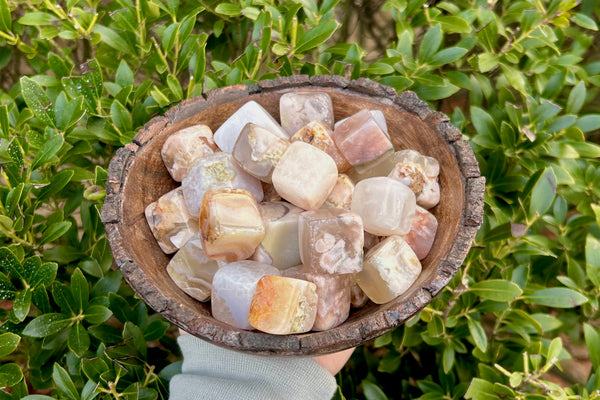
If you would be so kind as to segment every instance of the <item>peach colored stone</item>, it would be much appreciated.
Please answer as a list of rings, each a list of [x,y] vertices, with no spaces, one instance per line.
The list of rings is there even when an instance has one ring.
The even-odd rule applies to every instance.
[[[411,228],[408,234],[402,236],[412,249],[420,260],[424,259],[429,253],[432,247],[436,235],[438,224],[436,217],[421,206],[417,206],[415,216],[412,222]]]
[[[280,99],[280,111],[281,125],[286,132],[291,136],[304,126],[313,121],[320,121],[328,127],[333,128],[334,119],[332,102],[330,97],[327,93],[321,92],[307,92],[292,92],[283,94]]]
[[[339,174],[336,184],[327,199],[323,205],[323,208],[339,208],[349,210],[351,209],[352,196],[354,189],[354,184],[348,176],[344,174]]]
[[[187,173],[190,166],[197,159],[218,151],[217,147],[213,139],[213,135],[211,129],[205,125],[195,125],[178,131],[167,138],[161,150],[161,155],[164,163],[169,173],[175,181],[181,182]]]
[[[320,121],[312,121],[297,131],[290,139],[291,142],[300,141],[310,144],[325,152],[331,156],[335,162],[339,172],[344,172],[350,168],[351,166],[341,153],[334,142],[332,136],[333,132],[327,125]]]

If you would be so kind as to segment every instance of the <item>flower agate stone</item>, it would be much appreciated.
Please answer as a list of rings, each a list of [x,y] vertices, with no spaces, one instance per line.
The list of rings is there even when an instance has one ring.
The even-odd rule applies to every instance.
[[[348,176],[344,174],[339,174],[336,184],[328,197],[323,205],[323,208],[339,208],[344,209],[349,211],[351,207],[352,197],[354,189],[354,184]]]
[[[298,235],[298,216],[304,210],[285,202],[270,202],[258,204],[264,222],[265,230],[265,235],[261,243],[256,252],[252,257],[253,259],[267,264],[271,264],[280,269],[285,269],[296,265],[301,264]]]
[[[278,276],[263,276],[256,286],[256,290],[251,303],[248,319],[251,326],[266,333],[282,335],[307,332],[312,328],[317,314],[317,301],[316,284],[303,280]]]
[[[394,235],[387,238],[370,250],[365,256],[363,270],[355,275],[356,280],[360,287],[373,302],[377,304],[387,303],[405,292],[415,282],[421,271],[421,265],[416,255],[407,243],[399,236]]]
[[[242,106],[221,125],[214,133],[214,139],[219,148],[224,152],[231,153],[238,138],[243,128],[249,123],[253,123],[260,126],[285,139],[288,139],[290,135],[285,132],[277,122],[261,105],[254,101],[249,101]]]
[[[362,218],[365,231],[378,236],[387,236],[397,234],[407,234],[410,230],[416,207],[416,197],[409,187],[396,180],[386,177],[374,177],[362,181],[356,184],[353,196],[351,210]]]
[[[322,121],[329,129],[333,128],[334,119],[332,102],[330,97],[327,93],[319,92],[290,92],[282,95],[280,99],[280,112],[281,126],[290,136],[296,133],[300,128],[313,121]]]
[[[343,155],[352,166],[362,165],[378,158],[387,152],[393,152],[393,146],[390,140],[377,123],[368,110],[361,110],[342,123],[334,130],[333,137],[335,143]]]
[[[237,140],[232,153],[234,158],[248,173],[264,182],[271,183],[271,176],[274,168],[289,145],[289,141],[280,137],[272,132],[253,123],[249,123],[244,127]]]
[[[364,236],[364,242],[363,249],[367,251],[379,243],[380,243],[383,238],[383,237],[371,234],[371,233],[365,231]]]
[[[428,210],[438,204],[440,200],[440,188],[436,177],[433,178],[426,175],[425,168],[418,164],[406,162],[401,162],[396,165],[388,175],[390,178],[395,179],[409,187],[415,193],[417,204]]]
[[[337,182],[338,172],[334,161],[329,155],[313,146],[303,142],[298,141],[290,144],[288,148],[273,171],[272,180],[275,188],[282,198],[299,207],[306,210],[314,210],[321,207]]]
[[[424,259],[429,253],[432,247],[436,235],[438,224],[436,217],[425,209],[417,205],[415,216],[412,222],[411,228],[408,234],[402,236],[412,249],[420,260]]]
[[[296,267],[290,268],[282,272],[282,276],[306,280],[315,284],[318,299],[317,306],[317,315],[312,330],[319,331],[324,331],[336,327],[345,321],[349,317],[350,303],[350,293],[352,281],[352,274],[316,274],[307,271],[301,267]]]
[[[354,277],[352,284],[350,288],[350,292],[351,308],[362,308],[368,303],[369,299],[368,297],[356,282]]]
[[[369,112],[373,118],[388,138],[390,137],[388,132],[387,123],[384,115],[382,111],[380,110],[369,110]],[[334,126],[334,130],[336,128],[342,123],[348,119],[347,117],[336,122]]]
[[[176,252],[180,248],[198,231],[198,219],[189,213],[185,205],[184,199],[181,188],[177,188],[160,197],[157,201],[152,203],[145,208],[145,216],[153,234],[163,252],[168,254]]]
[[[266,275],[279,275],[280,272],[275,267],[253,261],[244,260],[230,263],[221,267],[214,275],[212,284],[211,301],[212,316],[216,319],[241,329],[251,330],[252,328],[248,320],[249,312],[251,304],[256,288],[257,284],[261,278]]]
[[[188,173],[182,182],[182,187],[185,200],[188,209],[192,215],[199,215],[201,203],[205,192],[210,189],[227,188],[237,188],[247,190],[253,195],[258,202],[263,201],[263,191],[260,181],[243,170],[234,160],[231,154],[220,152],[196,160],[192,165]]]
[[[300,214],[299,219],[299,232],[301,259],[308,271],[323,274],[343,274],[356,273],[362,269],[364,234],[362,221],[359,215],[342,209],[328,208],[314,211],[307,211]]]
[[[210,299],[213,277],[219,267],[217,262],[207,257],[202,248],[199,236],[195,235],[175,254],[167,266],[167,272],[176,285],[182,289],[187,294],[200,301],[206,301]]]
[[[341,153],[334,142],[332,136],[333,132],[327,125],[320,121],[312,121],[296,132],[290,139],[291,142],[300,141],[310,144],[325,152],[331,156],[335,162],[339,172],[344,172],[350,168],[351,166]]]
[[[348,174],[355,183],[365,179],[377,176],[387,176],[398,163],[409,162],[415,162],[412,160],[419,160],[426,166],[424,170],[427,177],[436,178],[439,173],[439,164],[435,158],[431,157],[425,156],[414,150],[402,150],[392,153],[386,157],[381,157],[372,162],[361,166],[360,171],[356,168],[351,169]]]
[[[240,189],[215,189],[205,192],[200,214],[200,229],[203,248],[208,257],[229,262],[246,259],[253,254],[265,235],[265,230],[258,206],[251,193]]]
[[[218,151],[217,147],[214,141],[212,132],[208,126],[204,125],[196,125],[181,130],[170,136],[166,140],[161,150],[161,155],[164,163],[169,173],[175,181],[181,182],[187,173],[189,168],[194,160]]]

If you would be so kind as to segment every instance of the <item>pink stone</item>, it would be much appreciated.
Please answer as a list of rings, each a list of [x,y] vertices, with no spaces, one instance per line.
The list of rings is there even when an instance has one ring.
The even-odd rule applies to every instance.
[[[339,172],[343,172],[349,169],[351,166],[338,149],[332,137],[333,133],[331,129],[327,125],[320,121],[312,121],[296,132],[290,139],[291,142],[298,141],[302,141],[312,145],[325,152],[331,156],[335,162]]]
[[[432,247],[436,235],[438,224],[436,217],[421,206],[417,206],[415,216],[412,222],[411,228],[408,234],[402,236],[412,249],[420,260],[424,259],[429,253]]]
[[[417,204],[427,209],[431,208],[438,204],[440,200],[440,188],[436,177],[434,178],[427,176],[424,168],[417,164],[405,162],[396,165],[389,174],[388,176],[410,187],[411,190],[415,193]]]
[[[351,208],[352,196],[354,189],[354,184],[348,176],[344,174],[339,174],[336,184],[327,199],[323,205],[323,208],[340,208],[348,210]]]
[[[368,303],[369,299],[368,297],[356,282],[354,278],[352,284],[350,288],[351,304],[351,308],[362,308]]]
[[[356,273],[362,269],[364,234],[362,221],[358,215],[343,209],[327,208],[314,211],[309,211],[299,214],[299,233],[301,258],[303,263],[309,271],[322,274],[341,274]]]
[[[320,121],[331,129],[334,123],[333,108],[332,102],[330,97],[327,93],[321,92],[307,92],[292,92],[283,94],[280,99],[280,111],[281,125],[286,132],[291,136],[304,126],[313,121]]]
[[[217,147],[214,141],[212,132],[208,126],[204,125],[195,125],[178,131],[167,138],[161,150],[161,155],[167,169],[170,174],[175,181],[181,182],[187,173],[189,168],[195,159],[200,158],[204,156],[218,151]]]
[[[384,153],[393,151],[393,146],[390,140],[383,131],[368,110],[363,110],[350,117],[342,123],[334,130],[333,137],[334,141],[343,155],[348,161],[353,166],[364,164],[374,160],[383,155]]]

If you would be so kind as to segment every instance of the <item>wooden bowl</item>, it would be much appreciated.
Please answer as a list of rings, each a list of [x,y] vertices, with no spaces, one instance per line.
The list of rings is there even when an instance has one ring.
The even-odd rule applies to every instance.
[[[313,355],[330,353],[359,345],[395,328],[427,305],[450,280],[461,265],[482,222],[485,178],[480,176],[478,164],[468,143],[462,140],[461,132],[451,125],[447,116],[439,112],[433,112],[412,92],[397,94],[394,89],[363,78],[353,81],[337,76],[292,76],[258,83],[250,86],[238,85],[210,91],[205,98],[200,97],[187,100],[169,110],[164,116],[155,117],[140,130],[131,143],[119,149],[108,167],[107,196],[101,215],[116,263],[128,283],[146,303],[170,321],[191,334],[220,346],[235,350],[268,355]],[[440,222],[432,251],[422,263],[423,270],[419,278],[405,294],[386,304],[378,305],[370,303],[362,309],[354,310],[343,324],[327,331],[281,336],[238,329],[212,318],[210,305],[194,300],[177,287],[165,270],[170,258],[161,251],[143,215],[146,206],[177,186],[170,177],[161,159],[160,150],[166,138],[174,132],[193,124],[206,124],[214,131],[245,102],[254,100],[279,119],[279,98],[283,93],[298,90],[326,92],[331,96],[336,121],[349,116],[364,108],[383,110],[395,149],[414,149],[439,161],[442,201],[431,210]]]

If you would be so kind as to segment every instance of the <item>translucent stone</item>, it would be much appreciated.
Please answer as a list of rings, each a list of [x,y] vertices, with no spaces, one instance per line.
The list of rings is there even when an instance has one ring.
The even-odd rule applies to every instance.
[[[340,151],[350,164],[354,166],[364,164],[374,160],[383,155],[384,153],[393,151],[393,146],[390,140],[377,123],[368,110],[361,110],[339,125],[334,131],[333,138]]]
[[[251,303],[255,292],[258,281],[265,275],[279,275],[279,270],[272,266],[248,260],[244,260],[230,263],[221,267],[215,274],[213,278],[211,297],[211,308],[213,317],[218,320],[238,328],[249,330],[253,329],[248,320]]]
[[[304,126],[313,121],[322,121],[329,129],[333,128],[334,119],[332,102],[330,97],[327,93],[319,92],[310,92],[292,92],[283,94],[280,99],[280,116],[282,128],[291,136]]]
[[[157,201],[148,205],[145,210],[145,216],[152,232],[158,243],[162,251],[168,254],[176,252],[180,248],[198,231],[198,219],[189,213],[185,205],[184,199],[181,188],[177,188],[160,197]]]
[[[200,229],[203,248],[208,257],[230,262],[249,258],[255,252],[265,235],[264,225],[256,202],[249,192],[239,189],[214,189],[206,192],[202,205],[200,215]]]
[[[414,162],[418,160],[418,163],[422,163],[422,167],[428,177],[434,178],[438,176],[439,172],[439,164],[435,158],[421,155],[420,153],[414,150],[401,150],[393,153],[386,157],[382,157],[364,165],[350,169],[347,173],[354,182],[358,182],[371,177],[380,176],[387,176],[398,163],[409,162]]]
[[[421,271],[421,265],[416,255],[407,243],[399,236],[394,235],[387,238],[370,250],[365,256],[363,270],[355,275],[356,280],[360,287],[373,302],[377,304],[387,303],[408,290],[418,277]]]
[[[202,249],[201,242],[199,235],[194,235],[173,257],[167,266],[167,272],[176,285],[182,289],[188,295],[200,301],[206,301],[210,299],[213,277],[219,267],[217,262],[207,257]]]
[[[352,308],[362,308],[368,303],[369,299],[368,297],[356,282],[354,277],[352,284],[350,288],[350,300]]]
[[[315,284],[304,280],[277,276],[263,276],[256,286],[256,291],[252,299],[248,320],[251,326],[266,333],[283,335],[307,332],[312,328],[317,314],[317,296]]]
[[[164,163],[168,171],[174,180],[180,182],[184,178],[187,173],[189,168],[195,159],[211,154],[218,150],[213,138],[212,130],[207,125],[196,125],[181,130],[168,137],[165,142],[161,150],[161,155]]]
[[[387,123],[384,115],[382,111],[380,110],[368,110],[372,117],[376,122],[389,139],[389,137],[390,137],[388,132]],[[348,119],[348,117],[335,122],[334,129],[336,128],[342,123]]]
[[[289,141],[280,137],[272,132],[253,123],[249,123],[244,127],[237,140],[232,153],[235,160],[250,174],[264,182],[271,183],[271,176],[274,168],[289,145]]]
[[[417,206],[415,215],[412,222],[411,228],[408,234],[401,236],[410,246],[420,260],[424,259],[429,253],[431,249],[437,232],[438,222],[435,216],[422,207]]]
[[[285,132],[277,122],[261,105],[254,101],[249,101],[242,106],[223,123],[214,133],[214,139],[219,148],[224,152],[231,153],[239,135],[246,124],[253,123],[262,127],[286,139],[290,136]]]
[[[220,152],[196,160],[192,165],[188,173],[182,182],[182,187],[185,200],[188,209],[192,215],[199,215],[201,203],[205,192],[210,189],[225,188],[237,188],[247,190],[252,193],[258,203],[263,200],[263,193],[260,181],[243,170],[234,160],[231,154]]]
[[[282,201],[281,197],[277,192],[272,184],[269,184],[265,182],[261,182],[264,194],[263,202],[273,202]]]
[[[348,176],[344,174],[339,174],[337,181],[333,189],[323,205],[323,208],[339,208],[349,210],[351,209],[352,196],[354,189],[354,184]]]
[[[299,227],[300,249],[302,262],[309,271],[317,273],[338,274],[356,273],[362,269],[364,235],[362,219],[358,215],[343,209],[327,208],[314,211],[309,211],[299,214]]]
[[[426,169],[419,164],[408,162],[400,162],[392,169],[388,176],[408,186],[415,193],[417,204],[427,209],[431,208],[438,204],[440,200],[440,188],[436,177],[430,177],[425,173]]]
[[[274,187],[282,198],[297,206],[306,210],[313,210],[321,207],[331,192],[337,181],[338,173],[335,163],[331,157],[324,152],[306,143],[298,141],[291,143],[273,172],[272,178]]]
[[[336,327],[345,321],[349,317],[350,303],[350,294],[352,279],[352,274],[346,274],[333,275],[329,274],[316,274],[307,271],[301,267],[296,267],[290,268],[282,272],[283,276],[306,280],[315,284],[318,299],[317,308],[317,315],[312,330],[319,331],[324,331]]]
[[[285,269],[296,265],[301,264],[298,235],[298,216],[303,210],[288,203],[284,202],[270,202],[258,204],[262,216],[265,228],[265,235],[260,245],[251,259],[265,263],[271,264],[280,269]]]
[[[339,172],[344,172],[350,168],[351,166],[341,153],[334,142],[332,136],[333,132],[327,125],[320,121],[312,121],[297,131],[290,139],[291,142],[300,141],[310,144],[325,152],[331,156],[335,162]]]

